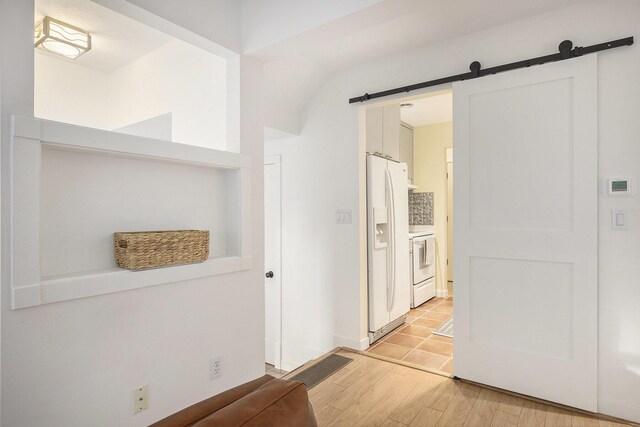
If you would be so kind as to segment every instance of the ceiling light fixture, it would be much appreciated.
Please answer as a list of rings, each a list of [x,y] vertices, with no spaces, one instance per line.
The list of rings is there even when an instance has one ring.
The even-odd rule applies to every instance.
[[[403,103],[399,105],[401,106],[399,107],[404,108],[411,108],[415,105],[412,103]]]
[[[35,27],[35,47],[72,59],[75,59],[91,49],[91,35],[86,31],[82,29],[47,16]]]

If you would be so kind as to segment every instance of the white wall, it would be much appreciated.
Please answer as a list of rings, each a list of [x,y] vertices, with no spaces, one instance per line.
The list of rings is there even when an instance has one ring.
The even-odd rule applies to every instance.
[[[282,307],[282,363],[296,366],[339,345],[360,348],[359,324],[360,320],[358,253],[358,154],[353,145],[357,138],[357,120],[350,110],[345,112],[346,99],[340,96],[348,87],[336,88],[336,79],[334,84],[323,88],[308,107],[301,136],[265,142],[265,154],[282,154]],[[335,224],[335,209],[352,209],[353,224]]]
[[[0,278],[2,282],[0,296],[0,309],[3,313],[9,302],[7,284],[9,259],[7,255],[9,246],[8,233],[8,219],[5,207],[9,198],[9,194],[5,189],[9,177],[8,138],[10,134],[10,117],[7,111],[25,115],[31,114],[33,110],[33,74],[25,73],[25,69],[33,69],[33,20],[34,12],[32,2],[12,2],[1,0],[0,5],[0,64],[0,180],[2,185],[0,189],[0,199],[2,208],[0,220],[1,256]],[[0,349],[2,354],[8,346],[3,342],[6,335],[5,321],[0,317]],[[4,419],[5,413],[1,408],[6,405],[0,401],[0,415]],[[0,368],[4,373],[5,365],[1,364]],[[4,354],[0,355],[0,361],[4,361]],[[0,396],[5,396],[0,386]],[[32,25],[25,25],[28,21]]]
[[[166,113],[172,113],[172,123],[173,141],[206,147],[226,150],[226,61],[195,47],[180,41],[172,41],[164,46],[113,72],[110,77],[110,95],[109,99],[111,128],[115,129]]]
[[[263,154],[261,106],[254,101],[261,95],[261,65],[245,58],[240,59],[240,101],[239,105],[241,150],[252,158],[252,189],[255,195],[252,208],[252,242],[253,268],[249,271],[46,305],[34,308],[12,311],[9,306],[8,243],[10,220],[7,208],[8,180],[9,115],[13,113],[29,116],[33,114],[33,3],[1,1],[0,6],[0,44],[2,131],[2,289],[1,296],[2,402],[1,425],[6,426],[140,426],[147,425],[186,406],[230,387],[262,375],[264,371],[263,240],[262,165]],[[150,409],[135,416],[131,415],[131,390],[143,384],[150,384]],[[223,377],[209,382],[209,357],[221,355],[224,365]],[[162,11],[168,16],[184,16],[185,3],[165,2]],[[205,13],[193,1],[189,13],[197,16]],[[224,16],[235,29],[240,24],[234,15]]]
[[[37,117],[108,130],[114,130],[158,116],[170,113],[172,124],[172,141],[222,150],[227,150],[227,65],[225,60],[199,48],[178,40],[173,41],[108,74],[74,64],[36,50],[36,70],[35,113]]]
[[[40,268],[43,277],[60,276],[113,269],[117,267],[114,256],[113,235],[114,231],[193,229],[210,231],[209,256],[214,257],[226,256],[226,238],[232,238],[233,233],[227,233],[227,174],[221,170],[160,162],[45,149],[41,157],[40,216]]]
[[[51,54],[36,50],[34,75],[35,83],[35,98],[34,113],[37,117],[101,129],[110,129],[109,110],[109,74],[78,65],[56,58]]]
[[[309,309],[294,328],[309,331],[304,344],[326,351],[339,342],[338,335],[355,344],[365,336],[366,284],[360,251],[366,248],[357,234],[365,218],[363,209],[354,213],[354,224],[336,226],[332,212],[338,208],[359,208],[359,194],[366,186],[358,169],[364,163],[359,161],[358,106],[346,103],[350,97],[463,72],[473,60],[478,60],[486,67],[554,52],[561,40],[572,39],[577,45],[588,45],[637,34],[640,17],[640,3],[633,0],[607,0],[590,2],[465,36],[356,67],[337,74],[321,88],[308,105],[300,136],[267,144],[266,152],[282,155],[284,212],[292,211],[283,217],[283,229],[290,228],[283,242],[283,290],[298,285],[306,290],[290,294],[289,305],[301,305]],[[640,422],[640,287],[640,195],[626,199],[599,199],[599,411]],[[640,67],[640,48],[635,45],[599,54],[599,173],[602,177],[612,174],[630,174],[640,178],[640,102],[640,81],[636,78]],[[615,207],[627,208],[631,226],[627,232],[611,231],[610,210]],[[329,300],[335,301],[332,307],[316,308]],[[301,250],[312,258],[298,256]],[[332,324],[326,322],[327,317],[334,319]]]

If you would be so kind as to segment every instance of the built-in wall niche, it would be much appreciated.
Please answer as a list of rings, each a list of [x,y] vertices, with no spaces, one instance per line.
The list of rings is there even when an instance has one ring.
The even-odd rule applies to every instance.
[[[12,308],[19,308],[238,271],[250,268],[250,164],[244,155],[36,119],[13,117],[12,145],[11,252]],[[201,229],[210,231],[210,258],[202,263],[133,272],[116,267],[112,234],[118,231],[170,230],[171,229]]]

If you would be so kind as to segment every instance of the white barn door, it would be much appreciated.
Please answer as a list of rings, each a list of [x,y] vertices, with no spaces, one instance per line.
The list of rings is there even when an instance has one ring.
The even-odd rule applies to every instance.
[[[593,54],[584,57],[513,71],[454,84],[454,249],[455,302],[454,373],[457,377],[596,412],[597,406],[597,57]]]

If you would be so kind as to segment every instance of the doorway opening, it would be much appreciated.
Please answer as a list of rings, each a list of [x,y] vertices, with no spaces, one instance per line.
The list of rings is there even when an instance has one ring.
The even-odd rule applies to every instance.
[[[597,57],[587,55],[582,58],[518,70],[454,84],[456,149],[455,153],[455,283],[455,375],[459,378],[593,412],[597,410],[598,266],[597,77]],[[426,313],[454,312],[454,304],[444,300],[427,301],[421,314],[419,305],[402,318],[391,319],[378,336],[381,340],[370,351],[408,362],[419,361],[410,354],[420,354],[427,364],[426,350],[432,350],[431,360],[438,345],[431,337],[417,333],[418,326],[428,330]],[[377,209],[366,213],[378,223],[385,223],[384,204],[379,204]],[[392,247],[390,283],[395,284],[395,269],[404,267],[396,261]],[[393,307],[395,295],[391,292],[388,307]],[[411,323],[395,330],[408,319]]]
[[[452,106],[452,91],[448,89],[368,107],[366,112],[367,128],[367,154],[406,164],[407,194],[407,205],[404,209],[409,233],[404,239],[408,246],[399,246],[398,251],[409,251],[409,279],[400,285],[408,288],[410,296],[405,321],[390,332],[375,341],[367,351],[450,376],[453,374],[453,263],[452,249],[453,233],[452,175],[453,171],[452,138],[453,117]],[[383,138],[389,138],[390,131],[397,120],[399,132],[398,151],[383,144],[382,149],[371,147],[371,140],[375,140],[376,121],[382,121]],[[402,221],[401,214],[394,221]]]

